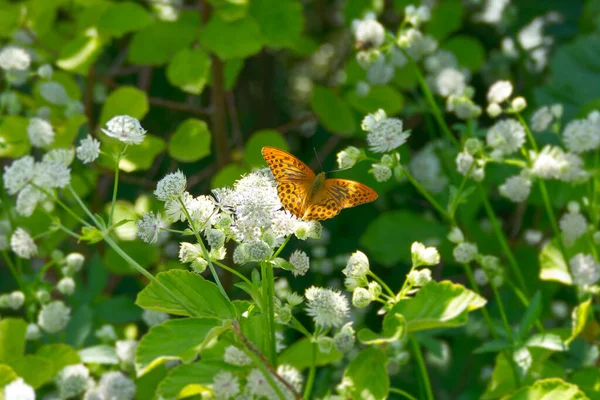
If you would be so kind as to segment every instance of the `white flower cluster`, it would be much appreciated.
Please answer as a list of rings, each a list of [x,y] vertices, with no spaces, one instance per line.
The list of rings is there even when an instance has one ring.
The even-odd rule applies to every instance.
[[[431,35],[424,35],[419,29],[412,27],[399,32],[397,39],[397,44],[400,48],[404,49],[409,56],[415,61],[419,61],[426,56],[434,53],[438,46],[437,42]]]
[[[478,182],[482,181],[485,176],[485,167],[486,163],[482,156],[483,145],[479,139],[473,138],[469,138],[465,143],[463,151],[457,154],[456,160],[457,170],[461,175],[469,177]]]
[[[584,216],[579,212],[579,208],[576,203],[569,206],[569,211],[562,216],[559,222],[560,227],[564,243],[566,246],[570,246],[574,244],[576,240],[583,236],[587,231],[587,222]]]
[[[558,122],[562,116],[563,112],[563,106],[560,104],[555,104],[550,106],[543,106],[535,111],[530,120],[530,127],[533,132],[542,132],[547,131],[551,127],[553,122]]]
[[[335,290],[312,286],[306,290],[305,293],[307,311],[308,315],[312,316],[316,325],[323,327],[338,327],[342,325],[346,318],[349,310],[349,307],[347,298]]]
[[[556,146],[547,145],[537,154],[530,151],[530,157],[534,163],[531,171],[533,175],[541,179],[554,179],[566,182],[585,182],[589,177],[589,173],[583,169],[584,163],[579,155],[569,152],[564,152],[561,148]]]
[[[363,130],[367,131],[367,142],[370,147],[371,151],[379,153],[385,153],[393,150],[404,144],[410,135],[410,131],[404,131],[402,121],[395,118],[388,118],[384,110],[380,109],[376,113],[367,115],[363,120],[361,125]]]
[[[379,48],[384,43],[385,37],[385,29],[375,18],[375,14],[367,14],[363,20],[354,20],[352,23],[352,28],[356,42],[358,48],[366,50]]]
[[[122,142],[129,145],[136,145],[142,143],[146,130],[144,130],[137,119],[127,115],[123,115],[119,116],[115,116],[106,123],[106,128],[101,130],[108,136],[117,139]]]
[[[509,100],[513,92],[513,86],[511,82],[507,81],[497,81],[488,89],[487,98],[489,104],[486,110],[490,117],[495,118],[504,112],[511,113],[518,113],[524,110],[528,106],[525,98],[519,96]],[[510,100],[508,107],[503,108],[503,104],[509,101]]]
[[[566,125],[563,134],[563,140],[567,149],[572,152],[578,154],[593,150],[600,148],[600,111],[593,111],[584,119],[575,120]]]

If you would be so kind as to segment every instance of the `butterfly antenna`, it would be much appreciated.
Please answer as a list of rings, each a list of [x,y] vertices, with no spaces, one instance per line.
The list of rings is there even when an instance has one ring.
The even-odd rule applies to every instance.
[[[319,158],[319,156],[317,152],[315,147],[313,147],[313,148],[317,161],[318,162],[320,167],[321,167],[321,171],[325,172],[324,171],[324,169],[321,162]]]

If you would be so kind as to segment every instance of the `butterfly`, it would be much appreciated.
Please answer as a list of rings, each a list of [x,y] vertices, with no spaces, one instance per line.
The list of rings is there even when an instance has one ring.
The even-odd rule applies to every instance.
[[[277,182],[278,195],[285,209],[289,211],[297,217],[306,220],[323,220],[331,218],[339,214],[341,210],[377,200],[378,194],[368,186],[355,181],[343,179],[326,179],[324,171],[317,175],[306,165],[293,155],[277,148],[267,146],[262,148],[262,154]]]

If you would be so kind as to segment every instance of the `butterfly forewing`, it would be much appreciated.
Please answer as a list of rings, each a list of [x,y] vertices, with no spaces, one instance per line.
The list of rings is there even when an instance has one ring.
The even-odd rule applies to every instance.
[[[367,186],[355,181],[340,179],[326,179],[321,190],[314,195],[304,213],[303,218],[308,219],[323,220],[331,218],[337,215],[343,209],[374,201],[378,196],[376,192]]]

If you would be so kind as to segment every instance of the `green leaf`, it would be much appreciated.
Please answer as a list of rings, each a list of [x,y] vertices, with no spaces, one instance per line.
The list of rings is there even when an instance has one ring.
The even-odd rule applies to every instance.
[[[166,360],[178,359],[185,363],[193,361],[201,350],[207,346],[211,341],[216,339],[220,333],[228,328],[218,320],[210,318],[186,318],[170,320],[152,327],[147,334],[143,336],[136,350],[135,367],[139,377]]]
[[[4,116],[0,124],[0,157],[18,158],[28,153],[30,148],[30,144],[27,135],[27,127],[29,123],[26,118],[18,116]]]
[[[111,93],[105,100],[101,113],[100,120],[100,124],[103,125],[113,117],[120,115],[127,115],[141,120],[147,113],[149,109],[149,105],[146,93],[132,86],[122,86]]]
[[[142,376],[137,378],[135,381],[136,387],[135,400],[141,400],[154,399],[156,398],[155,394],[159,385],[163,379],[167,376],[168,372],[167,368],[163,364],[158,366]]]
[[[78,352],[82,363],[105,364],[112,365],[119,364],[119,359],[113,346],[105,345],[98,345],[82,349]]]
[[[27,327],[27,323],[23,319],[11,318],[7,318],[0,320],[0,362],[11,362],[22,358],[24,354],[26,341],[25,336]]]
[[[18,378],[18,376],[10,366],[6,364],[0,364],[0,387],[4,387],[7,384]]]
[[[365,398],[366,393],[363,391],[368,391],[373,398],[378,400],[387,398],[390,384],[388,374],[386,369],[387,359],[381,350],[374,348],[368,348],[361,351],[357,356],[353,358],[345,372],[344,376],[351,379],[353,383],[353,393],[355,399]]]
[[[600,370],[596,367],[588,367],[575,371],[569,378],[569,382],[578,386],[590,399],[594,400],[598,400],[600,397]],[[0,381],[0,387],[2,384]]]
[[[178,161],[185,162],[195,162],[211,154],[211,134],[206,123],[197,119],[190,118],[181,123],[171,138],[168,145],[168,151],[171,156]]]
[[[304,19],[302,3],[296,0],[251,0],[249,11],[259,25],[267,45],[271,47],[291,47],[300,39],[304,24]]]
[[[195,39],[200,25],[199,16],[195,13],[181,13],[180,18],[175,22],[157,21],[141,30],[135,33],[131,41],[129,50],[128,59],[131,63],[138,64],[159,66],[167,63],[177,53],[181,50],[188,47]]]
[[[145,27],[151,23],[151,17],[144,7],[136,3],[127,1],[119,3],[112,3],[110,7],[103,13],[98,22],[98,29],[100,33],[108,36],[121,37],[127,33],[137,31]]]
[[[257,53],[262,49],[264,39],[259,26],[254,19],[248,17],[232,21],[226,21],[217,15],[213,15],[201,34],[200,39],[204,46],[211,51],[218,55],[219,58],[226,60],[240,58],[244,58]]]
[[[519,329],[517,333],[517,341],[521,342],[525,340],[527,334],[533,326],[535,322],[541,314],[542,308],[542,300],[540,291],[537,291],[531,300],[527,309],[521,320],[519,325]]]
[[[553,351],[565,351],[568,349],[567,347],[559,335],[554,334],[550,333],[539,333],[532,336],[523,344],[527,347],[533,347],[542,348]]]
[[[450,51],[456,55],[458,63],[473,72],[480,70],[486,59],[485,49],[482,43],[477,39],[473,37],[465,35],[455,35],[444,43],[442,47],[444,49]]]
[[[125,157],[120,161],[119,166],[120,170],[127,172],[131,172],[149,169],[153,164],[156,157],[165,150],[166,146],[165,140],[154,135],[146,134],[142,143],[138,145],[128,147]]]
[[[406,323],[405,318],[401,315],[388,313],[384,318],[382,332],[379,334],[375,333],[367,328],[360,330],[357,335],[359,340],[366,345],[375,345],[394,342],[401,339],[406,332]]]
[[[167,399],[172,399],[179,398],[180,392],[187,388],[191,388],[200,386],[205,387],[212,383],[213,377],[222,370],[233,370],[232,366],[228,365],[223,362],[213,362],[201,361],[193,364],[187,364],[180,365],[169,372],[167,376],[160,384],[157,390],[157,396]]]
[[[50,369],[51,371],[51,376],[56,376],[60,370],[62,370],[65,366],[77,364],[81,362],[80,356],[75,349],[65,344],[59,343],[55,344],[43,345],[36,353],[36,355],[51,361],[52,365]]]
[[[261,130],[253,133],[246,143],[244,153],[244,161],[251,167],[261,167],[266,165],[266,163],[262,157],[261,151],[264,146],[272,146],[286,151],[290,150],[288,144],[285,138],[279,131],[268,129],[266,130]]]
[[[24,357],[11,363],[15,373],[31,386],[36,389],[53,379],[55,376],[53,373],[53,362],[49,359],[35,355],[25,355]]]
[[[250,172],[249,169],[234,163],[232,163],[222,168],[212,177],[211,182],[211,188],[218,188],[227,186],[231,186],[235,181],[239,179],[241,175]]]
[[[488,353],[492,352],[493,353],[497,353],[504,350],[510,349],[514,346],[510,342],[504,339],[499,339],[486,342],[481,345],[474,350],[473,353],[478,354]]]
[[[389,313],[395,313],[402,314],[406,320],[407,327],[409,332],[446,327],[456,327],[466,323],[468,312],[483,307],[487,301],[481,296],[459,284],[455,284],[449,281],[436,282],[431,280],[421,288],[413,298],[403,300],[395,305]]]
[[[559,249],[556,244],[556,240],[552,240],[543,247],[539,255],[540,269],[540,274],[539,276],[541,280],[556,281],[568,285],[572,285],[572,278],[568,267]]]
[[[97,34],[90,30],[91,33],[85,36],[80,36],[66,43],[61,49],[59,59],[56,61],[56,65],[65,70],[85,75],[87,74],[91,65],[95,63],[96,60],[102,51],[103,42]]]
[[[278,358],[280,364],[287,364],[301,370],[311,367],[311,357],[313,345],[308,338],[302,338],[284,350]],[[334,348],[328,353],[320,352],[317,345],[316,366],[322,366],[334,363],[341,359],[344,356],[338,350]]]
[[[12,38],[13,35],[19,26],[22,13],[22,4],[17,3],[13,4],[13,3],[4,2],[0,8],[0,36]],[[0,386],[3,386],[1,382],[0,381]]]
[[[213,318],[222,320],[235,318],[235,310],[233,304],[221,294],[217,286],[213,283],[206,280],[199,275],[188,271],[180,270],[171,270],[157,274],[156,279],[162,284],[153,281],[138,294],[136,304],[143,308],[178,315]],[[168,289],[177,297],[176,301],[162,286]]]
[[[188,93],[199,95],[203,90],[207,82],[210,70],[211,62],[209,55],[198,49],[182,49],[175,55],[168,65],[166,73],[168,81],[173,85]]]
[[[592,307],[591,297],[589,299],[579,304],[574,310],[572,314],[572,325],[571,335],[566,341],[567,344],[571,343],[572,341],[582,333],[587,323]]]
[[[234,59],[225,61],[224,71],[225,85],[225,89],[232,90],[234,87],[240,72],[243,68],[244,64],[244,59]]]
[[[311,108],[317,115],[320,121],[331,133],[346,137],[352,136],[357,131],[357,123],[352,111],[346,102],[331,89],[321,86],[315,86],[313,89],[313,94],[311,102]]]
[[[588,400],[587,396],[575,385],[564,381],[558,378],[551,378],[536,381],[533,385],[526,387],[520,389],[510,395],[503,398],[503,400],[519,400],[542,399],[553,400],[551,399],[570,400]]]
[[[142,311],[133,301],[129,296],[115,296],[104,299],[95,306],[96,316],[104,322],[111,324],[118,324],[138,321],[141,319]]]
[[[363,114],[373,113],[379,109],[383,109],[389,116],[397,114],[403,109],[404,103],[404,98],[402,94],[391,86],[385,85],[387,86],[372,86],[367,96],[359,97],[355,89],[352,89],[347,92],[345,96],[350,105]]]
[[[376,261],[386,266],[391,266],[400,261],[409,263],[411,260],[410,248],[413,242],[418,241],[426,243],[431,240],[441,239],[444,238],[447,231],[442,225],[423,216],[409,211],[392,211],[379,214],[367,227],[360,239],[360,244],[366,248],[369,252],[369,257],[373,257]]]
[[[445,0],[445,1],[438,3],[431,12],[431,19],[425,26],[426,32],[430,34],[440,41],[456,30],[461,29],[464,12],[464,7],[460,0]]]
[[[91,333],[93,326],[95,313],[93,308],[86,304],[79,307],[76,310],[73,314],[66,328],[66,335],[65,342],[75,347],[79,347],[83,345]]]

